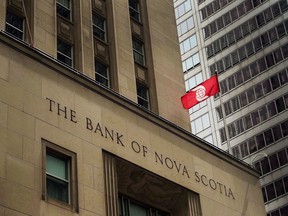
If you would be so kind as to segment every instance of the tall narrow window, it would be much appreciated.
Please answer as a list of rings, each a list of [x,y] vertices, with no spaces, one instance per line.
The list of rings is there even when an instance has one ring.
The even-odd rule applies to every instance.
[[[137,94],[138,104],[148,109],[149,109],[149,95],[148,88],[141,84],[137,82],[136,84],[137,86]]]
[[[43,163],[44,167],[43,178],[43,197],[46,201],[51,202],[55,204],[74,211],[78,211],[78,200],[77,196],[78,196],[76,181],[77,183],[76,168],[76,154],[59,146],[53,144],[49,142],[44,140],[43,143]]]
[[[70,203],[69,196],[69,191],[70,175],[69,177],[70,169],[70,159],[64,156],[48,150],[46,153],[46,189],[48,198],[59,200],[66,203]]]
[[[72,14],[71,11],[71,1],[69,0],[57,0],[57,14],[69,20],[71,20],[72,16],[70,15]]]
[[[59,39],[57,41],[57,59],[63,63],[68,65],[71,66],[72,66],[73,62],[72,53],[73,53],[72,46],[70,44],[66,43],[63,41]]]
[[[97,38],[103,41],[106,41],[106,20],[100,16],[95,14],[93,14],[93,35]]]
[[[139,0],[129,0],[129,9],[130,17],[131,17],[136,20],[140,22],[141,21],[140,16],[140,7]]]
[[[102,84],[108,87],[110,87],[110,81],[108,67],[106,65],[99,62],[95,60],[95,77],[96,81],[97,81]]]
[[[145,65],[144,48],[144,47],[143,43],[133,38],[133,42],[132,40],[133,46],[133,51],[134,61],[142,65]]]
[[[6,25],[5,30],[12,35],[19,39],[23,40],[24,38],[24,18],[21,17],[15,14],[8,10],[6,16]]]

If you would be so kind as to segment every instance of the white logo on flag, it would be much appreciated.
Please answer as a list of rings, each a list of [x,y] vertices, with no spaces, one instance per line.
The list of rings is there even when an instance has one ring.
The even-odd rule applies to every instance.
[[[200,102],[208,98],[208,96],[206,96],[206,88],[204,86],[200,85],[201,86],[198,86],[191,91],[196,91],[196,99],[199,103]]]

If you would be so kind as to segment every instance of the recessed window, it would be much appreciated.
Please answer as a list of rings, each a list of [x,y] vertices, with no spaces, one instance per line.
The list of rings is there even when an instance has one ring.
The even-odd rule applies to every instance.
[[[148,216],[152,215],[163,216],[169,216],[170,214],[168,213],[152,207],[135,201],[123,196],[119,196],[119,207],[120,215],[123,216]]]
[[[72,66],[72,46],[70,44],[66,43],[63,41],[58,39],[57,42],[57,59],[63,63],[68,65],[71,66]]]
[[[69,20],[71,20],[71,1],[69,0],[57,0],[57,15],[61,16]]]
[[[129,9],[130,17],[131,17],[136,20],[139,21],[141,21],[140,16],[140,5],[139,0],[129,0]]]
[[[95,14],[91,15],[93,16],[93,35],[97,38],[103,40],[101,41],[106,41],[106,20],[103,18]]]
[[[11,34],[17,38],[23,40],[24,38],[24,18],[21,17],[9,11],[7,11],[6,18],[6,26],[5,28],[6,32],[10,33]]]
[[[44,140],[43,143],[43,198],[47,201],[68,209],[75,211],[78,211],[78,204],[77,202],[78,198],[78,194],[76,182],[77,182],[76,169],[76,154],[68,150]]]
[[[144,50],[144,44],[141,42],[133,38],[132,45],[133,43],[133,51],[134,61],[142,65],[145,65]]]
[[[148,88],[145,86],[137,82],[136,84],[137,86],[137,94],[138,104],[148,109],[149,109],[149,95]]]
[[[101,63],[97,61],[95,61],[95,77],[96,81],[97,81],[105,86],[110,87],[110,83],[109,72],[107,65]]]

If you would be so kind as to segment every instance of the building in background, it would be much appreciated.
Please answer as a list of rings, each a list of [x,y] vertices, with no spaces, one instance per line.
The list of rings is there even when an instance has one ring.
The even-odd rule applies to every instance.
[[[239,1],[233,0],[174,0],[174,5],[181,53],[182,65],[186,89],[188,91],[218,71],[222,97],[211,98],[197,105],[189,110],[192,133],[228,152],[230,141],[231,153],[236,157],[252,164],[261,174],[261,184],[267,215],[287,215],[288,209],[288,149],[287,145],[288,139],[288,57],[288,0],[243,0]]]
[[[83,1],[61,0],[2,0],[0,6],[0,215],[43,216],[75,215],[86,216],[190,216],[230,215],[263,216],[265,212],[258,173],[248,165],[191,134],[189,130],[188,112],[182,108],[180,98],[185,92],[175,20],[173,2],[160,0],[87,0]]]

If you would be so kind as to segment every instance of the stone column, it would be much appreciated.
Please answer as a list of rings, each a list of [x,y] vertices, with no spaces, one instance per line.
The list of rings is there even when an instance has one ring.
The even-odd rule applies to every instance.
[[[106,211],[106,215],[113,216],[118,216],[118,190],[117,181],[116,162],[116,158],[109,154],[104,152],[103,154],[104,174],[105,194]]]

